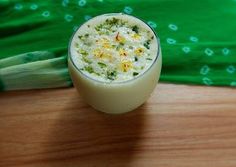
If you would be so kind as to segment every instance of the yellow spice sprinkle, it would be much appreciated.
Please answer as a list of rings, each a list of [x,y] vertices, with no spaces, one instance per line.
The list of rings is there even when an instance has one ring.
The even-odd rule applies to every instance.
[[[101,45],[103,48],[107,48],[108,49],[113,47],[111,46],[109,40],[107,38],[103,38],[99,40],[94,41],[96,42],[96,43]]]
[[[144,52],[144,49],[142,48],[138,48],[136,49],[135,49],[134,53],[139,56]]]
[[[122,48],[120,48],[119,51],[120,56],[127,56],[127,52]]]
[[[109,49],[107,48],[111,48],[111,46],[108,42],[104,42],[103,45],[103,47]]]
[[[131,61],[125,61],[121,62],[121,70],[124,72],[126,72],[131,69],[133,65]]]
[[[104,53],[104,57],[102,58],[107,59],[111,62],[113,59],[112,55],[109,53]]]
[[[104,53],[99,49],[95,49],[93,52],[94,56],[98,58],[103,58],[104,57]]]
[[[140,39],[140,35],[139,35],[136,33],[131,36],[133,39]]]
[[[111,48],[111,46],[109,40],[105,38],[102,38],[102,46],[105,48]]]

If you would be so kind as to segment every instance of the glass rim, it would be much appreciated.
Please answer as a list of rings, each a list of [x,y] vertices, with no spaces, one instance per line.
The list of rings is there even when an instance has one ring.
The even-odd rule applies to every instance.
[[[160,54],[160,40],[153,28],[143,20],[135,16],[123,13],[104,13],[106,14],[102,14],[95,16],[88,20],[83,23],[78,27],[76,29],[72,35],[70,39],[69,45],[68,48],[68,57],[72,64],[79,73],[84,76],[88,79],[99,83],[112,85],[119,84],[123,84],[128,83],[134,81],[138,79],[150,70],[154,65],[157,61],[158,58]],[[157,41],[157,54],[154,61],[152,63],[143,73],[136,77],[132,79],[127,80],[118,82],[112,82],[114,81],[109,82],[97,80],[83,73],[76,65],[73,60],[71,52],[71,48],[73,39],[75,35],[82,26],[92,19],[94,19],[101,16],[112,16],[115,15],[128,15],[126,16],[132,17],[139,20],[143,23],[149,27],[155,36]]]

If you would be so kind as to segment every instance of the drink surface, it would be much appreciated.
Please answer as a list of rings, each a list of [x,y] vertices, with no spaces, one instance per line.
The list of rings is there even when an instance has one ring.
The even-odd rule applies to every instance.
[[[81,72],[88,77],[98,81],[107,82],[124,82],[138,77],[150,68],[156,59],[158,52],[158,45],[156,37],[151,28],[142,21],[132,16],[121,14],[115,14],[113,15],[104,15],[98,16],[88,21],[79,28],[73,37],[70,49],[71,55],[73,62],[80,72]]]

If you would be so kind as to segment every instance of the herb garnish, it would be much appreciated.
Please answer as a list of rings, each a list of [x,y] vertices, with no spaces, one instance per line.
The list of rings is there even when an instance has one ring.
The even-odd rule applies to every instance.
[[[136,25],[132,27],[132,31],[136,32],[138,35],[138,31],[139,29],[137,25]]]
[[[94,73],[94,69],[90,66],[85,66],[84,68],[87,72],[91,73]]]
[[[85,62],[89,64],[93,63],[92,62],[92,61],[88,59],[84,56],[82,57],[84,58],[82,58],[84,62]]]
[[[86,50],[81,49],[80,48],[79,53],[85,56],[89,55],[88,54],[88,52],[84,51]]]
[[[150,49],[150,42],[152,41],[148,40],[144,43],[144,47],[147,47],[145,48]]]
[[[116,46],[116,49],[117,51],[122,48],[122,44],[120,42],[119,45]]]
[[[102,68],[103,68],[107,67],[107,65],[101,62],[96,63]]]
[[[133,72],[133,76],[136,76],[140,73],[137,72]]]
[[[115,79],[117,75],[117,71],[113,70],[114,71],[107,71],[107,78],[111,80],[115,80]]]
[[[99,32],[103,27],[103,24],[101,24],[97,26],[96,25],[95,30]]]
[[[78,37],[80,40],[85,41],[89,36],[89,34],[87,33],[84,35],[79,35]]]
[[[119,19],[113,17],[112,19],[106,19],[106,23],[110,25],[114,25],[118,24]]]
[[[102,34],[106,33],[106,31],[104,32],[102,31],[107,30],[111,31],[111,28],[114,26],[121,26],[125,24],[126,23],[121,20],[113,17],[112,19],[106,19],[104,23],[100,24],[99,25],[95,27],[95,30]],[[115,32],[114,30],[113,32]]]

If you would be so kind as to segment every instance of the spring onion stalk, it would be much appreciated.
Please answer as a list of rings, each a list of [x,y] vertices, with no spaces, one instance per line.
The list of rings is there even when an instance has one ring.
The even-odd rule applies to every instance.
[[[72,85],[72,83],[68,72],[67,63],[67,57],[65,56],[53,58],[53,54],[47,53],[46,55],[42,55],[40,59],[32,62],[33,59],[28,60],[28,63],[22,63],[26,55],[22,55],[18,57],[12,57],[14,61],[10,62],[10,60],[4,60],[8,65],[8,67],[1,68],[0,69],[0,90],[3,91],[12,90],[33,89],[50,88],[63,87],[67,87]],[[40,54],[36,52],[35,55]],[[4,61],[1,59],[1,63]],[[2,67],[5,65],[1,64]],[[52,59],[47,59],[50,58]]]
[[[30,52],[22,54],[17,55],[10,57],[2,59],[0,59],[0,69],[3,68],[15,65],[23,64],[32,62],[37,61],[44,60],[48,59],[55,58],[55,57],[54,53],[47,51],[36,51],[34,52]]]

